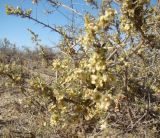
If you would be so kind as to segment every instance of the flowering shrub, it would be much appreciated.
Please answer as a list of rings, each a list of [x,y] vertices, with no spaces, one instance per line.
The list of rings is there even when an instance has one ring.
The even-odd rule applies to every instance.
[[[112,6],[106,8],[104,13],[100,13],[98,17],[93,17],[89,14],[84,15],[84,28],[85,34],[80,34],[73,40],[78,41],[77,47],[81,47],[79,51],[71,45],[73,39],[70,39],[61,29],[57,30],[63,34],[63,39],[61,43],[60,48],[64,50],[69,49],[69,51],[63,51],[66,52],[53,61],[52,66],[52,70],[55,74],[55,80],[49,86],[38,78],[38,80],[32,80],[30,84],[33,91],[37,91],[40,95],[44,95],[52,101],[48,106],[48,110],[51,114],[50,123],[54,126],[60,125],[62,128],[68,128],[70,124],[75,125],[83,123],[90,122],[89,127],[93,121],[94,125],[92,132],[95,126],[98,132],[99,129],[106,130],[109,124],[115,128],[124,130],[124,132],[130,132],[140,125],[140,122],[149,120],[155,114],[155,120],[160,118],[157,116],[160,115],[160,107],[159,102],[156,102],[156,97],[160,92],[160,59],[159,48],[160,41],[159,32],[159,14],[160,12],[157,6],[152,7],[149,0],[123,0],[119,2],[120,13]],[[24,11],[20,8],[14,9],[13,7],[7,6],[5,11],[9,14],[13,14],[24,17],[27,16],[31,16],[31,10]],[[155,126],[154,122],[150,127],[156,129],[158,134],[160,123],[158,122]],[[86,134],[88,129],[83,128]],[[86,1],[91,3],[94,1]]]

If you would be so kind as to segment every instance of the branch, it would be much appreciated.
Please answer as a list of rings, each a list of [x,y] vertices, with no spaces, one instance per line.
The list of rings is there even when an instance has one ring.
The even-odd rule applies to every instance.
[[[57,33],[63,36],[66,36],[68,38],[68,39],[72,39],[72,38],[68,36],[65,35],[67,34],[65,34],[57,29],[51,26],[44,23],[43,22],[36,19],[30,16],[25,16],[25,15],[22,17],[27,18],[37,23],[42,25],[47,28],[48,28]]]
[[[76,10],[72,8],[67,5],[64,4],[57,1],[56,2],[53,0],[48,0],[48,2],[50,2],[52,6],[61,6],[66,9],[71,11],[82,17],[84,16]]]

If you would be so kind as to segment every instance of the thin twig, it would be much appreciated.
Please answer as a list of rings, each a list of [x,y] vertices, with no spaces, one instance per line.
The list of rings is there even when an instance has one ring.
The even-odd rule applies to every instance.
[[[52,0],[48,0],[48,3],[49,1],[52,5],[53,6],[59,6],[64,7],[64,8],[73,12],[82,17],[84,16],[76,10],[72,8],[67,5],[64,4],[57,1],[56,2]]]

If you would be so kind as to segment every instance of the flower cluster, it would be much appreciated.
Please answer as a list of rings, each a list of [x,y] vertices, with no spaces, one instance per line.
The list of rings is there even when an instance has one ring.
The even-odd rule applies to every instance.
[[[6,13],[9,15],[13,14],[14,15],[23,16],[21,17],[26,16],[30,16],[32,12],[32,10],[31,9],[25,10],[23,10],[19,7],[15,8],[11,6],[6,5]]]
[[[129,21],[127,17],[126,19],[126,16],[121,16],[121,30],[126,33],[130,33],[131,30],[134,30],[134,25],[132,21],[131,23],[130,19]]]
[[[84,49],[86,50],[93,45],[96,41],[95,42],[96,38],[96,35],[99,35],[100,32],[104,30],[103,29],[110,25],[114,19],[116,14],[116,11],[113,9],[110,8],[106,10],[105,14],[100,16],[98,19],[99,20],[92,19],[91,20],[89,15],[86,15],[85,18],[85,26],[86,34],[83,38],[82,36],[82,44],[84,45]]]
[[[59,59],[55,59],[52,64],[53,70],[63,70],[68,68],[70,61],[69,59],[62,59],[64,60]]]
[[[144,8],[144,5],[149,3],[151,1],[149,0],[137,0],[133,2],[132,0],[125,0],[122,2],[121,13],[122,11],[121,22],[121,30],[126,33],[128,34],[136,31],[138,23],[137,21],[139,20],[143,20],[141,18],[143,17],[140,17],[144,14],[139,12],[142,12]],[[140,23],[139,25],[141,25]]]
[[[97,51],[93,52],[92,56],[90,58],[88,66],[89,70],[90,73],[91,71],[91,83],[95,85],[97,86],[95,87],[103,87],[104,84],[107,80],[107,75],[105,73],[106,68],[105,55],[105,51],[103,49],[101,50],[98,49]]]
[[[23,80],[21,72],[22,74],[21,69],[21,67],[16,65],[16,63],[14,62],[11,64],[6,64],[0,63],[0,75],[6,76],[12,80],[12,83],[14,83],[18,84],[22,82]]]
[[[98,21],[98,25],[100,28],[104,28],[108,26],[109,24],[110,26],[110,23],[114,20],[116,13],[117,12],[113,9],[110,8],[106,10],[104,15],[102,15],[100,16]]]

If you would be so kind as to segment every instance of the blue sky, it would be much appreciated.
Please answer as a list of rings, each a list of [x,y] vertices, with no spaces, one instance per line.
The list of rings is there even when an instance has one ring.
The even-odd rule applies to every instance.
[[[45,0],[41,0],[41,2],[37,5],[33,5],[30,0],[0,0],[0,39],[7,38],[12,42],[17,44],[19,47],[24,46],[31,48],[34,46],[31,40],[31,36],[29,32],[26,30],[29,28],[40,35],[41,40],[42,38],[42,43],[52,47],[53,46],[58,42],[59,38],[57,34],[46,28],[43,28],[43,26],[37,24],[27,19],[23,19],[18,17],[6,15],[5,10],[5,5],[7,4],[12,5],[16,7],[19,6],[25,9],[33,8],[33,12],[32,16],[48,24],[53,25],[53,24],[60,25],[65,25],[69,23],[70,21],[65,18],[64,15],[68,17],[70,19],[71,15],[69,11],[63,9],[59,9],[59,12],[55,12],[54,14],[50,15],[44,14],[44,9],[48,8],[52,8],[46,4]],[[92,10],[88,5],[87,7],[83,1],[84,0],[73,0],[74,3],[78,11],[85,12],[85,10],[89,11],[93,11]],[[60,0],[63,2],[68,5],[70,4],[69,1],[71,0]],[[152,4],[156,2],[156,0],[152,0]],[[94,9],[93,12],[91,13],[94,13]],[[80,24],[81,26],[81,21]]]
[[[13,42],[20,46],[23,45],[27,47],[33,47],[33,45],[31,39],[30,40],[31,36],[30,34],[27,30],[28,28],[32,29],[35,33],[39,34],[41,39],[42,39],[42,43],[46,44],[47,45],[52,46],[59,41],[59,36],[55,33],[48,29],[43,27],[44,26],[39,25],[32,21],[27,19],[23,19],[19,17],[14,16],[10,16],[6,15],[5,10],[5,6],[6,4],[15,6],[15,7],[19,6],[23,8],[23,9],[27,9],[32,8],[33,10],[32,16],[46,23],[47,25],[48,23],[51,25],[55,24],[56,25],[66,25],[70,22],[64,16],[65,14],[69,18],[71,15],[69,11],[63,9],[59,9],[59,12],[55,12],[54,14],[50,15],[45,14],[45,10],[43,9],[50,8],[45,1],[46,0],[41,0],[41,2],[37,5],[33,5],[31,1],[32,0],[0,0],[0,39],[7,38],[12,42]],[[77,0],[78,7],[80,10],[83,5],[82,0]],[[68,4],[69,0],[63,0],[64,3]],[[82,5],[79,4],[82,3]]]
[[[33,22],[26,19],[21,19],[17,17],[13,16],[7,16],[5,13],[5,5],[7,4],[15,6],[19,6],[18,5],[25,7],[23,8],[31,8],[36,9],[35,5],[34,8],[31,3],[32,2],[23,2],[19,0],[0,0],[0,10],[1,8],[0,17],[1,20],[0,25],[0,39],[1,39],[5,37],[9,39],[10,41],[15,43],[19,45],[23,45],[28,47],[32,47],[33,45],[30,39],[30,35],[28,31],[27,32],[27,28],[31,28],[32,29],[36,32],[38,33],[40,32],[41,36],[43,37],[45,42],[50,43],[46,40],[49,39],[48,36],[51,36],[51,32],[50,32],[46,30],[45,32],[39,30],[42,30],[40,26],[35,25]]]

